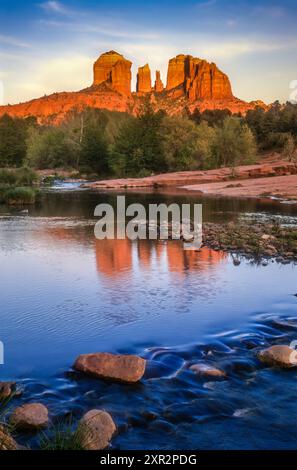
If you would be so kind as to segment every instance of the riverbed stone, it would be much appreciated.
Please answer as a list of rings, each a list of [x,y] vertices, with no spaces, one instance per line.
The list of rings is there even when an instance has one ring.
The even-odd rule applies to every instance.
[[[15,391],[16,387],[16,383],[14,382],[0,382],[0,399],[6,399],[10,397]]]
[[[48,409],[43,404],[37,403],[30,403],[19,407],[14,410],[10,418],[10,423],[14,426],[19,430],[37,430],[43,428],[47,426],[49,422]]]
[[[260,361],[268,365],[276,366],[280,367],[285,368],[297,367],[297,351],[294,349],[286,345],[275,345],[260,351],[257,355]]]
[[[105,449],[109,445],[112,438],[116,431],[116,426],[110,414],[102,410],[93,409],[86,413],[82,418],[79,423],[77,431],[78,436],[83,449],[88,450],[101,450]]]
[[[129,383],[134,383],[140,381],[145,372],[146,364],[146,360],[138,356],[132,355],[118,355],[107,353],[93,353],[91,354],[84,354],[79,356],[76,360],[73,367],[76,370],[87,374],[97,378],[117,381]]]
[[[222,377],[226,377],[226,372],[215,367],[210,365],[201,363],[197,363],[190,366],[190,370],[199,375],[201,375],[207,377],[215,377],[219,378]]]

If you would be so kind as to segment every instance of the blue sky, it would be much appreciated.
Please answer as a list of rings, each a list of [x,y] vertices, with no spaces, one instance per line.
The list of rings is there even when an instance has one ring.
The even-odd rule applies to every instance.
[[[286,0],[279,2],[262,0],[238,1],[219,0],[155,1],[106,1],[84,0],[38,1],[0,0],[0,78],[4,85],[4,103],[16,103],[56,91],[80,90],[92,82],[92,62],[103,52],[114,48],[133,61],[134,86],[137,67],[148,62],[152,70],[159,69],[165,83],[168,59],[179,53],[187,53],[216,62],[219,67],[229,75],[235,95],[245,100],[262,99],[267,102],[288,100],[290,92],[289,83],[297,78],[297,14],[296,1]]]

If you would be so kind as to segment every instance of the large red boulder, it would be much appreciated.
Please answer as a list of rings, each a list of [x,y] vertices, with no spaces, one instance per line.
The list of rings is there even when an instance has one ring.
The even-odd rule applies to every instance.
[[[140,381],[144,374],[146,366],[146,362],[143,358],[133,355],[118,355],[107,353],[94,353],[90,354],[84,354],[79,356],[76,360],[73,367],[76,370],[101,379],[112,380],[129,383],[134,383]]]

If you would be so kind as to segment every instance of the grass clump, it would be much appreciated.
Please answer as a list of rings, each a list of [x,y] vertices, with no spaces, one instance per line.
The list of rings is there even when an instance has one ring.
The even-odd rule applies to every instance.
[[[36,200],[36,197],[38,193],[34,188],[26,187],[17,187],[15,188],[11,188],[6,190],[3,195],[5,203],[9,205],[21,205],[34,204]]]
[[[8,169],[6,168],[0,169],[0,184],[6,184],[10,186],[32,186],[37,183],[39,178],[37,174],[32,169],[25,167],[14,169]]]
[[[40,450],[64,451],[71,450],[84,450],[82,443],[82,437],[81,433],[79,429],[74,430],[74,426],[72,418],[70,418],[67,423],[60,422],[52,426],[48,433],[43,433],[42,437],[40,438],[39,445]]]

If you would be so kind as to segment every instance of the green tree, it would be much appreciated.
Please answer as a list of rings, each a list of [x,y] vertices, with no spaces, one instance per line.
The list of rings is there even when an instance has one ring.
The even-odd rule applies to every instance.
[[[47,128],[30,128],[27,140],[27,163],[32,167],[42,169],[50,168],[69,167],[73,168],[76,162],[75,151],[76,150],[63,129],[56,127],[51,127]]]
[[[288,134],[288,135],[285,142],[282,154],[284,158],[292,162],[297,162],[297,148],[296,143],[294,137],[290,134]]]
[[[256,154],[256,144],[254,136],[249,127],[245,124],[243,124],[239,118],[231,117],[225,118],[225,120],[221,128],[216,128],[216,136],[214,144],[214,148],[215,166],[219,167],[222,166],[228,166],[233,167],[239,164],[250,163],[252,162]]]
[[[197,126],[191,119],[180,117],[164,117],[160,130],[160,138],[162,142],[165,158],[169,171],[189,170],[194,169],[204,168],[211,165],[212,148],[214,139],[215,131],[204,120]]]
[[[145,105],[138,117],[123,124],[115,141],[112,154],[112,167],[115,173],[121,176],[136,176],[150,174],[156,172],[167,171],[167,165],[164,154],[162,143],[160,137],[160,131],[162,120],[164,116],[163,112],[154,112],[149,105]]]
[[[26,143],[27,129],[30,121],[18,118],[13,118],[8,115],[5,115],[0,118],[0,167],[16,167],[21,166],[26,156]]]
[[[83,171],[90,172],[94,172],[100,175],[106,176],[109,172],[109,153],[107,143],[105,138],[103,129],[95,123],[90,122],[85,125],[81,142],[80,153],[79,168]]]

